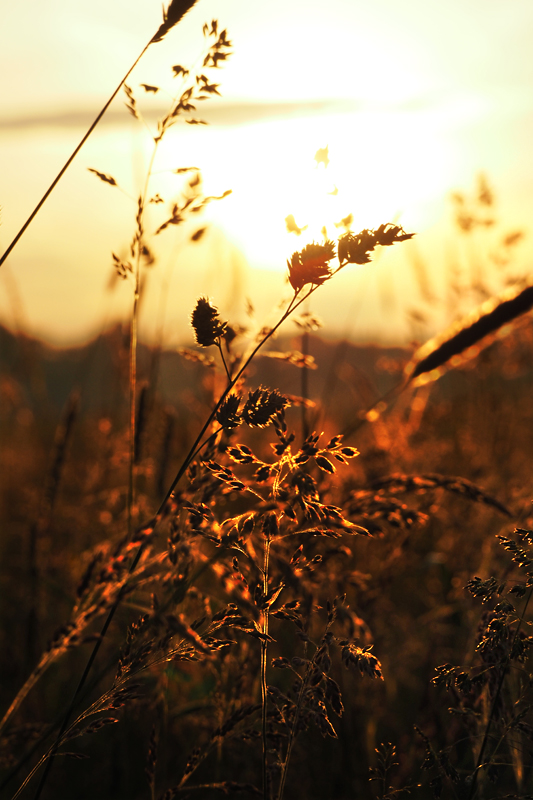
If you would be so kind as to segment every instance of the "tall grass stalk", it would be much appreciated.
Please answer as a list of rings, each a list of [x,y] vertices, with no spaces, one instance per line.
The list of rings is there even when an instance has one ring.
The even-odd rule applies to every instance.
[[[404,368],[402,380],[377,399],[373,405],[360,414],[359,418],[344,428],[343,436],[351,436],[365,424],[376,420],[394,403],[398,396],[408,388],[423,386],[442,377],[448,370],[457,367],[478,356],[481,350],[493,343],[496,335],[510,333],[514,322],[533,308],[533,285],[519,285],[489,300],[437,336],[428,341],[415,352]]]
[[[148,251],[145,244],[145,211],[148,200],[148,192],[154,164],[160,143],[181,112],[193,107],[187,102],[193,94],[195,83],[188,91],[172,98],[168,112],[158,125],[142,191],[138,200],[136,219],[136,228],[131,248],[132,253],[135,257],[135,265],[132,270],[129,264],[124,264],[114,255],[114,261],[122,277],[127,277],[128,270],[133,272],[133,300],[130,324],[129,359],[129,446],[127,512],[127,537],[130,542],[133,536],[133,519],[135,507],[135,482],[137,386],[138,318],[141,290],[141,272],[142,258]],[[55,754],[68,724],[78,697],[85,683],[122,598],[122,589],[111,608],[70,703],[51,753]],[[184,3],[173,0],[164,15],[164,22],[149,44],[161,40],[195,2]],[[217,36],[215,44],[208,47],[204,60],[205,67],[214,51],[223,61],[228,56],[226,49],[231,46],[224,33],[217,35],[217,23],[213,22],[211,31],[204,25],[204,34]],[[50,756],[47,761],[35,798],[38,799],[46,782],[53,760]],[[129,575],[136,569],[143,551],[142,544],[130,566]],[[91,169],[103,182],[117,185],[115,179]],[[131,90],[127,88],[130,107],[135,116],[139,116]],[[196,91],[200,94],[212,91],[211,86],[205,80]],[[165,500],[155,516],[160,517],[166,505]],[[213,58],[213,66],[218,66],[218,62]],[[185,71],[182,83],[189,73]]]
[[[262,727],[262,774],[263,796],[266,800],[270,797],[270,793],[268,781],[267,759],[268,745],[267,736],[268,732],[267,727],[268,699],[267,670],[267,663],[269,616],[269,608],[267,604],[263,611],[263,615],[261,647],[261,677]],[[264,533],[263,585],[263,595],[265,602],[269,592],[269,563],[271,540],[270,529],[268,526]]]
[[[73,152],[50,185],[32,212],[0,258],[0,267],[4,263],[59,182],[86,142],[99,123],[135,68],[153,43],[162,41],[166,35],[182,18],[187,12],[195,4],[196,0],[171,0],[167,9],[163,11],[163,22],[156,32],[144,47],[90,126]]]
[[[484,760],[493,725],[496,719],[497,709],[500,702],[505,681],[508,675],[513,650],[517,642],[524,623],[526,613],[533,594],[533,587],[529,590],[522,613],[515,628],[509,654],[505,657],[500,667],[501,673],[492,702],[486,726],[483,735],[482,741],[474,770],[472,772],[468,796],[468,800],[473,800],[476,794],[479,775],[485,765]],[[505,731],[494,748],[488,763],[490,765],[498,750],[505,740]]]
[[[149,184],[155,159],[161,138],[156,138],[147,171],[143,190],[139,200],[137,218],[137,248],[134,275],[133,303],[130,324],[129,363],[129,465],[127,511],[127,519],[128,537],[130,540],[133,532],[132,522],[135,499],[135,453],[136,431],[137,379],[138,322],[139,303],[141,288],[141,260],[144,248],[144,211],[146,206]]]

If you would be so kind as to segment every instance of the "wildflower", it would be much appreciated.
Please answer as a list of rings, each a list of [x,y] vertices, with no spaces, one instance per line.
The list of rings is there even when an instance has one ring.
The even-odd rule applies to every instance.
[[[289,273],[289,281],[295,292],[300,291],[306,284],[321,285],[331,277],[331,272],[327,263],[335,257],[335,247],[332,241],[327,241],[322,245],[314,242],[304,247],[302,251],[293,253],[291,260],[287,262]]]

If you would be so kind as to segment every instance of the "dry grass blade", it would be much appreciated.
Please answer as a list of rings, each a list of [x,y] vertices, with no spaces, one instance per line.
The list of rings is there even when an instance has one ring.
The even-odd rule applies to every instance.
[[[502,503],[475,484],[462,477],[441,475],[433,473],[418,475],[408,475],[396,474],[373,482],[371,486],[373,490],[387,489],[392,493],[414,492],[420,494],[434,489],[441,488],[449,492],[459,494],[473,502],[477,502],[494,507],[506,516],[511,517],[511,513]]]
[[[440,335],[429,341],[420,348],[405,368],[405,377],[419,385],[437,379],[449,368],[478,355],[480,347],[479,343],[519,316],[529,311],[533,306],[533,285],[521,290],[512,290],[497,298],[491,299],[470,315]],[[489,338],[482,346],[489,344],[491,340]]]

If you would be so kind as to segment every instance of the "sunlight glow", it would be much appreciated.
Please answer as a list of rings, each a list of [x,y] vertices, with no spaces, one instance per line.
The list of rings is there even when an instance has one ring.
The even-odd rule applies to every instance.
[[[412,226],[431,225],[431,203],[440,202],[453,159],[453,146],[434,129],[430,119],[418,114],[405,112],[373,113],[369,112],[255,124],[219,133],[220,147],[225,155],[223,163],[215,161],[205,166],[205,177],[217,185],[230,185],[233,191],[232,198],[210,209],[213,219],[225,229],[232,240],[243,249],[251,265],[274,269],[285,269],[286,260],[292,251],[312,240],[321,240],[324,226],[329,238],[335,238],[345,231],[340,221],[353,214],[351,229],[355,232],[394,220]],[[314,157],[317,150],[328,147],[329,165],[317,164]],[[285,220],[291,214],[302,234],[288,233]]]

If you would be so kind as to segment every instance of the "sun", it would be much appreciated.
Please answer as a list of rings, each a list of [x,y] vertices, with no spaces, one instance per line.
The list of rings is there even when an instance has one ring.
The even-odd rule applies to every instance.
[[[251,266],[284,270],[290,253],[312,241],[322,241],[325,235],[333,240],[350,228],[355,232],[395,220],[410,227],[428,224],[433,202],[441,200],[447,169],[453,156],[445,140],[435,134],[430,121],[410,113],[390,112],[350,113],[270,121],[217,132],[217,151],[225,153],[223,161],[204,162],[206,180],[218,190],[231,186],[232,194],[228,200],[210,208],[212,219],[244,253]]]

